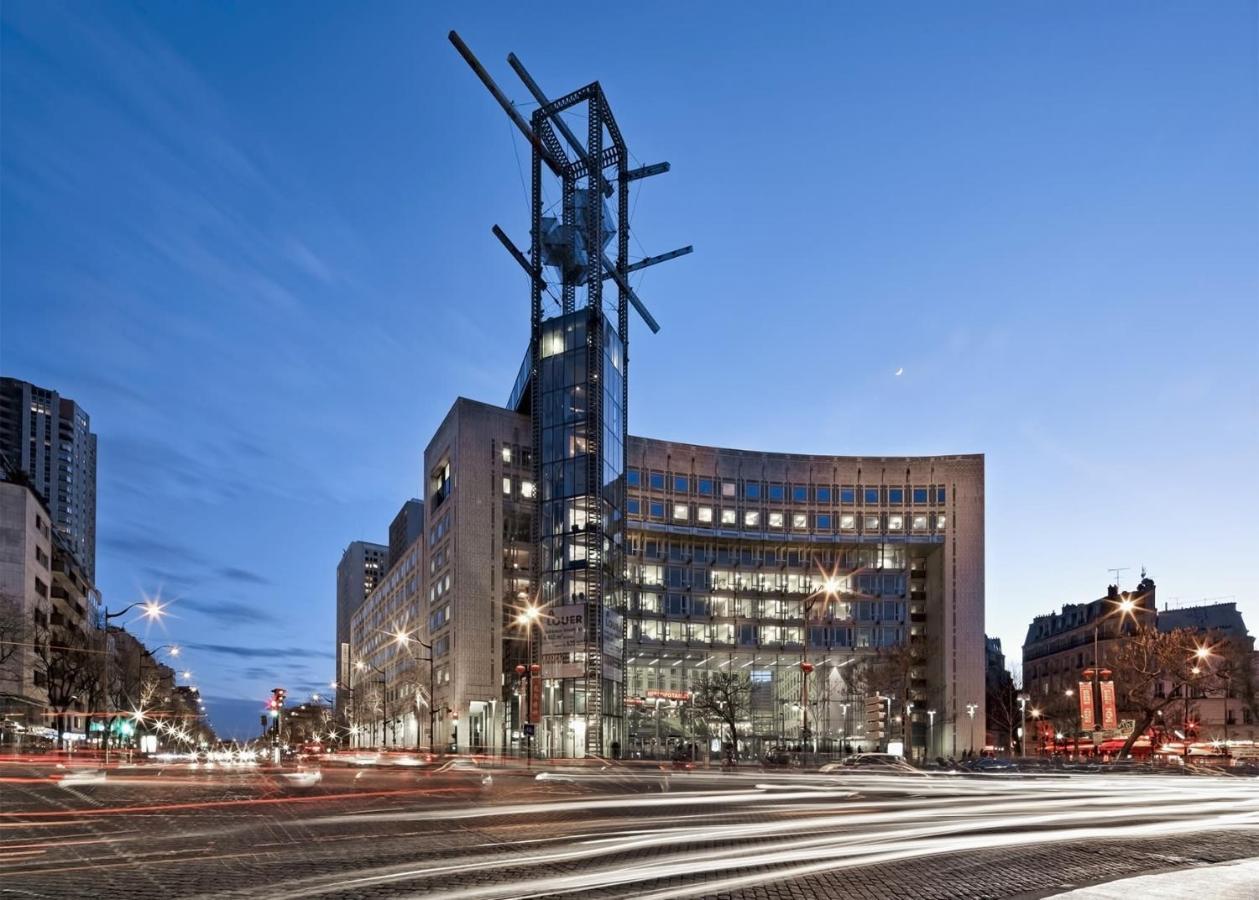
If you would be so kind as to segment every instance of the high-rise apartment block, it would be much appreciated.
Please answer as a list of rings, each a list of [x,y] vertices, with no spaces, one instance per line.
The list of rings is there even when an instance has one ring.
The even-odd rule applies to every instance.
[[[337,707],[338,713],[344,709],[347,697],[346,688],[349,684],[350,630],[352,617],[385,574],[388,560],[388,548],[384,545],[363,541],[354,541],[347,546],[337,567],[336,616],[336,637],[335,642]]]
[[[78,404],[52,390],[11,378],[0,378],[0,452],[7,466],[24,472],[51,510],[54,526],[63,536],[90,581],[95,582],[97,437],[90,429],[90,418]]]

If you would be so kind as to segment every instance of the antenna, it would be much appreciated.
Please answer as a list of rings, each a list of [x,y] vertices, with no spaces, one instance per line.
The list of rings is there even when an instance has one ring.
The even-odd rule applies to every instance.
[[[1116,587],[1119,587],[1120,581],[1120,573],[1129,570],[1130,567],[1119,567],[1115,568],[1110,568],[1106,570],[1114,575],[1114,583]]]

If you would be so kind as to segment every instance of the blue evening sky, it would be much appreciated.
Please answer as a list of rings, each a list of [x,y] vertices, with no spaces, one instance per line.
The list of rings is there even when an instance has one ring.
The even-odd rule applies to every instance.
[[[987,455],[987,624],[1014,659],[1032,615],[1102,594],[1112,567],[1149,568],[1163,600],[1235,597],[1259,631],[1256,336],[1259,332],[1259,153],[1256,3],[638,4],[589,16],[526,13],[527,4],[311,3],[3,3],[0,370],[78,399],[99,435],[99,587],[113,609],[150,592],[174,600],[162,639],[180,641],[222,731],[247,733],[268,689],[320,690],[333,674],[334,568],[347,541],[384,538],[390,517],[420,486],[421,449],[457,394],[504,403],[527,339],[527,283],[488,231],[493,222],[526,241],[525,146],[445,38],[456,27],[517,102],[529,99],[504,62],[514,50],[553,96],[599,78],[638,159],[672,161],[673,173],[641,184],[634,222],[640,254],[695,243],[694,256],[642,273],[640,291],[664,326],[656,337],[634,324],[630,421],[632,433],[743,448],[864,455],[982,452]]]

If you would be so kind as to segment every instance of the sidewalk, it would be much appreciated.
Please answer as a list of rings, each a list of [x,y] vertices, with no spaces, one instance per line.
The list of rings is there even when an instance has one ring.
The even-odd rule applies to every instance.
[[[1074,900],[1129,900],[1135,896],[1145,900],[1182,899],[1187,896],[1220,900],[1256,900],[1259,896],[1259,858],[1216,865],[1190,868],[1169,872],[1128,878],[1052,895],[1056,898]]]

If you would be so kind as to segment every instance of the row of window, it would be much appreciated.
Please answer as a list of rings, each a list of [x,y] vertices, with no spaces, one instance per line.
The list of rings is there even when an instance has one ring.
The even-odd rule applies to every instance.
[[[631,595],[630,607],[631,611],[676,617],[694,617],[803,620],[805,611],[804,604],[800,600],[740,598],[679,593],[660,594],[648,592]],[[904,622],[906,602],[898,600],[861,600],[850,602],[835,601],[815,604],[810,610],[810,616],[814,621],[855,619],[862,621]]]
[[[916,486],[865,486],[859,485],[821,486],[752,481],[742,481],[743,489],[739,490],[740,482],[649,471],[645,479],[646,487],[654,491],[665,491],[668,485],[673,494],[688,494],[693,492],[703,496],[717,496],[718,488],[722,498],[736,498],[741,496],[749,500],[767,499],[772,502],[786,502],[788,497],[795,503],[838,503],[856,505],[859,499],[864,505],[944,504],[948,492],[944,485]],[[626,484],[632,488],[643,488],[644,480],[642,470],[630,469],[626,472]]]
[[[759,647],[799,647],[802,643],[805,630],[799,626],[663,621],[648,619],[631,619],[628,623],[630,640],[642,643],[685,643],[689,645]],[[902,644],[906,633],[901,626],[812,626],[807,629],[810,645],[816,647],[888,647]]]
[[[677,523],[696,523],[700,525],[712,525],[719,522],[720,526],[759,530],[763,529],[828,532],[834,530],[856,532],[860,523],[862,532],[890,531],[895,532],[911,531],[915,532],[942,531],[947,528],[948,518],[945,514],[912,513],[908,515],[897,513],[874,513],[866,514],[844,513],[837,515],[817,513],[812,515],[812,529],[810,529],[810,514],[743,509],[740,517],[740,510],[678,503],[667,505],[662,501],[649,500],[646,504],[646,518],[658,521],[668,520]],[[626,503],[627,516],[643,517],[644,503],[638,499],[629,499]]]

